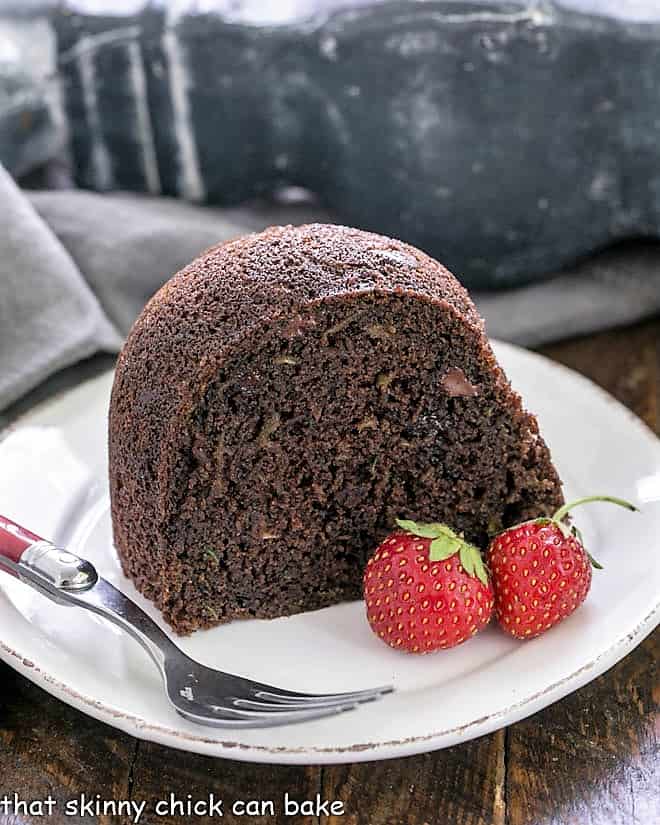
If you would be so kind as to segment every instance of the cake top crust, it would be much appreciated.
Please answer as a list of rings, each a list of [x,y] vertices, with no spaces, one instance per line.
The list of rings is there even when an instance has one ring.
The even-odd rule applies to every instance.
[[[277,226],[211,247],[171,279],[151,300],[137,326],[173,313],[183,325],[191,323],[202,332],[206,321],[215,327],[226,320],[225,336],[240,334],[246,327],[281,314],[286,315],[298,304],[364,291],[409,292],[446,302],[462,315],[466,322],[483,330],[483,323],[467,292],[445,267],[419,250],[395,239],[339,225],[308,224],[301,226]]]
[[[246,345],[252,334],[281,321],[283,335],[293,337],[312,321],[313,307],[319,302],[336,299],[345,300],[363,293],[401,294],[429,300],[450,308],[481,341],[484,353],[492,357],[482,320],[464,287],[444,266],[416,248],[395,239],[339,225],[311,224],[299,226],[277,226],[213,246],[175,275],[153,296],[132,328],[118,360],[114,396],[128,406],[139,398],[152,397],[159,416],[169,417],[182,404],[188,408],[195,405],[195,389],[204,385],[234,346]],[[167,384],[163,386],[162,375],[167,374]]]

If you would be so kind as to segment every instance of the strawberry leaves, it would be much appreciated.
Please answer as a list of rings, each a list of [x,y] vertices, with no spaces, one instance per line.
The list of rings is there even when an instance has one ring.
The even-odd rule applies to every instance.
[[[574,524],[570,529],[570,534],[578,541],[585,551],[590,562],[593,567],[598,570],[604,570],[603,566],[592,556],[590,552],[586,549],[583,537],[581,531]],[[558,524],[561,526],[561,523]]]
[[[483,584],[488,585],[488,574],[485,566],[483,562],[481,554],[476,546],[463,542],[460,552],[460,559],[461,563],[468,574],[477,577]]]
[[[446,525],[438,523],[417,523],[411,520],[396,519],[396,524],[402,529],[410,534],[424,538],[429,538],[433,539],[448,533],[454,535],[453,532]]]
[[[457,554],[464,569],[468,575],[478,578],[483,584],[488,585],[488,574],[480,553],[477,547],[468,543],[462,535],[458,534],[446,525],[441,523],[417,523],[411,520],[396,519],[396,524],[404,531],[421,538],[431,539],[429,550],[429,561],[434,562],[443,561]]]

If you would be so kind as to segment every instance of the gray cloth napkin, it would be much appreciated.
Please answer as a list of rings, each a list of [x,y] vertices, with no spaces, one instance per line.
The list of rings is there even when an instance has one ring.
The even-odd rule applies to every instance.
[[[8,174],[0,166],[0,203],[2,207],[2,219],[0,223],[0,410],[59,369],[88,356],[98,350],[115,350],[121,344],[121,335],[108,319],[71,256],[17,188]]]
[[[333,220],[325,211],[308,205],[258,205],[237,209],[210,209],[168,199],[122,194],[102,195],[79,191],[22,192],[0,167],[0,202],[3,211],[0,226],[0,410],[60,369],[97,352],[115,352],[145,302],[167,278],[208,246],[225,239],[275,223],[301,223],[312,220]],[[529,346],[637,320],[660,311],[660,246],[648,243],[607,251],[546,282],[505,292],[474,295],[492,336]]]

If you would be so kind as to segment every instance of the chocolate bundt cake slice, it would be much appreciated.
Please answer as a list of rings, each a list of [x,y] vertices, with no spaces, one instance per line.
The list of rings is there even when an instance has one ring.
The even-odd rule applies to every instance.
[[[483,547],[490,531],[552,511],[562,502],[561,485],[534,417],[525,411],[492,353],[480,318],[466,291],[444,267],[418,250],[396,240],[340,226],[277,227],[214,247],[172,278],[148,304],[130,334],[118,362],[110,409],[110,487],[115,544],[124,570],[141,592],[154,601],[176,632],[185,633],[241,617],[278,617],[361,597],[361,575],[368,556],[399,517],[446,522]]]

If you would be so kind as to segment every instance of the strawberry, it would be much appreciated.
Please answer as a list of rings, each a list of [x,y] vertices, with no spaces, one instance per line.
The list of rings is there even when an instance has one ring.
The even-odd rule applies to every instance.
[[[396,520],[400,530],[392,534],[382,542],[367,563],[363,584],[368,620],[374,632],[389,646],[413,653],[426,653],[455,646],[465,641],[488,624],[493,611],[494,597],[479,550],[442,523],[420,524],[407,520]]]
[[[493,538],[490,544],[487,557],[495,592],[495,613],[500,626],[508,633],[518,639],[530,639],[540,635],[572,614],[584,601],[590,589],[593,567],[603,569],[584,548],[581,534],[577,528],[568,526],[563,520],[575,506],[594,501],[604,501],[613,503],[633,511],[638,509],[624,500],[605,496],[593,496],[580,499],[562,507],[550,518],[538,518],[507,529]]]

